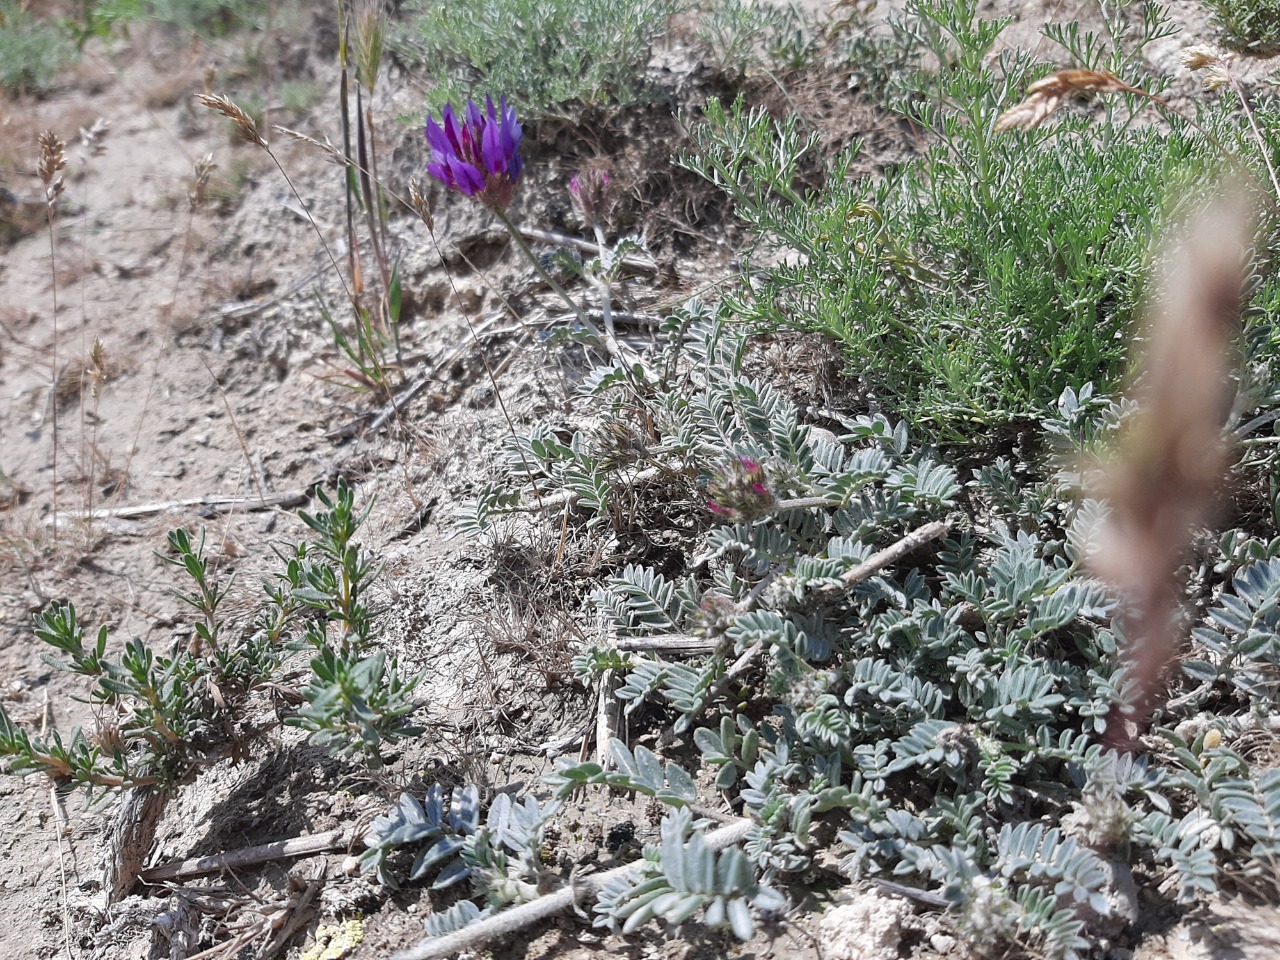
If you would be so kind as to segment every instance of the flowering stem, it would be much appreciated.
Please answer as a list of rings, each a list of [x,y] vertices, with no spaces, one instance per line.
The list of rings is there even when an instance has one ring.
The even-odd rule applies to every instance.
[[[1280,201],[1280,180],[1273,165],[1267,143],[1263,137],[1257,123],[1247,95],[1239,79],[1228,70],[1226,74],[1229,82],[1237,96],[1258,144],[1261,155],[1266,166],[1277,201]]]
[[[538,274],[549,287],[559,295],[575,314],[582,326],[598,337],[604,337],[601,331],[563,287],[554,280],[511,221],[504,212],[494,209],[493,213],[508,232],[516,245],[530,262]],[[611,335],[606,342],[613,341]]]
[[[1244,161],[1194,119],[1171,104],[1168,100],[1137,87],[1126,85],[1126,92],[1137,96],[1154,104],[1167,116],[1177,117],[1203,137],[1217,150],[1221,153],[1225,160],[1268,197],[1268,204],[1274,211],[1280,209],[1277,205],[1280,201],[1280,187],[1259,132],[1259,141],[1268,170],[1272,177],[1272,182],[1277,194],[1273,198],[1258,178]],[[1245,103],[1243,91],[1236,89],[1251,124],[1253,124],[1253,117]],[[1228,79],[1235,84],[1235,78],[1228,72]],[[1258,128],[1254,125],[1255,134]]]
[[[592,224],[593,229],[598,245],[601,268],[598,276],[592,277],[600,292],[602,319],[607,336],[612,340],[616,340],[611,307],[611,287],[608,279],[612,266],[612,257],[608,249],[603,229],[599,221],[595,220]]]

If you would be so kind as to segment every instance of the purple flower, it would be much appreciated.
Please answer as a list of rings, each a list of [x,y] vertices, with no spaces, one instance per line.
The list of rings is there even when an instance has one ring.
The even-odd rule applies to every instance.
[[[763,467],[759,462],[748,456],[740,455],[733,459],[712,478],[709,488],[708,508],[714,513],[732,521],[757,519],[770,513],[776,502]]]
[[[508,206],[523,168],[519,150],[523,132],[514,112],[503,96],[497,109],[490,97],[486,97],[486,108],[483,112],[474,102],[468,100],[461,122],[449,103],[444,107],[442,125],[429,116],[426,127],[426,138],[431,149],[431,161],[427,166],[428,173],[451,189],[475,198],[492,209],[503,211]]]

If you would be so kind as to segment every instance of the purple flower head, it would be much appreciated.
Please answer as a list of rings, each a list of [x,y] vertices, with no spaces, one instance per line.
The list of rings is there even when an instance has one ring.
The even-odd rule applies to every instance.
[[[731,521],[745,520],[749,521],[768,515],[773,509],[776,502],[763,466],[757,460],[745,455],[739,455],[733,459],[713,477],[709,486],[708,508],[714,513]]]
[[[441,124],[429,116],[426,126],[426,138],[431,149],[431,161],[427,165],[428,173],[451,189],[476,198],[487,207],[501,211],[506,209],[524,167],[519,151],[523,131],[514,111],[502,96],[496,109],[491,97],[486,97],[486,107],[483,111],[472,101],[468,100],[461,121],[449,103],[444,108]]]

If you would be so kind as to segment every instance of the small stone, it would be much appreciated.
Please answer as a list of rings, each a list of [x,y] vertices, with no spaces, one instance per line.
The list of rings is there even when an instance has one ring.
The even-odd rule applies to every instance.
[[[902,924],[911,914],[911,908],[904,901],[883,896],[875,892],[867,892],[855,896],[851,902],[828,911],[819,922],[820,935],[826,947],[824,955],[832,960],[897,960],[903,932]]]
[[[930,945],[937,953],[944,954],[950,953],[956,947],[956,941],[953,937],[942,934],[932,934],[929,939]]]
[[[349,876],[358,876],[361,870],[360,857],[351,855],[344,858],[342,862],[342,872]]]

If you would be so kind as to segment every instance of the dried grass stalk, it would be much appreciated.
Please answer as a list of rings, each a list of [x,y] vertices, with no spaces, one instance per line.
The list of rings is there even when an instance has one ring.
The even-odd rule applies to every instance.
[[[1012,128],[1034,129],[1058,109],[1067,98],[1076,94],[1129,93],[1143,93],[1107,72],[1081,69],[1071,69],[1055,72],[1031,85],[1022,101],[1004,112],[997,120],[995,132],[999,133]]]
[[[221,95],[202,94],[196,94],[195,99],[202,105],[222,115],[233,122],[238,137],[245,142],[264,148],[268,147],[267,141],[261,136],[256,122],[251,116],[228,97]]]
[[[1108,739],[1113,745],[1126,746],[1156,704],[1161,674],[1174,655],[1178,638],[1175,626],[1180,596],[1176,573],[1196,528],[1210,520],[1226,456],[1222,426],[1231,406],[1231,343],[1239,327],[1243,283],[1247,275],[1250,215],[1242,191],[1222,194],[1188,223],[1166,261],[1159,302],[1150,310],[1147,346],[1133,392],[1139,408],[1126,425],[1112,460],[1104,465],[1093,493],[1109,501],[1111,509],[1091,560],[1094,570],[1124,598],[1127,610],[1124,623],[1135,690],[1132,704],[1114,706],[1108,721]]]

